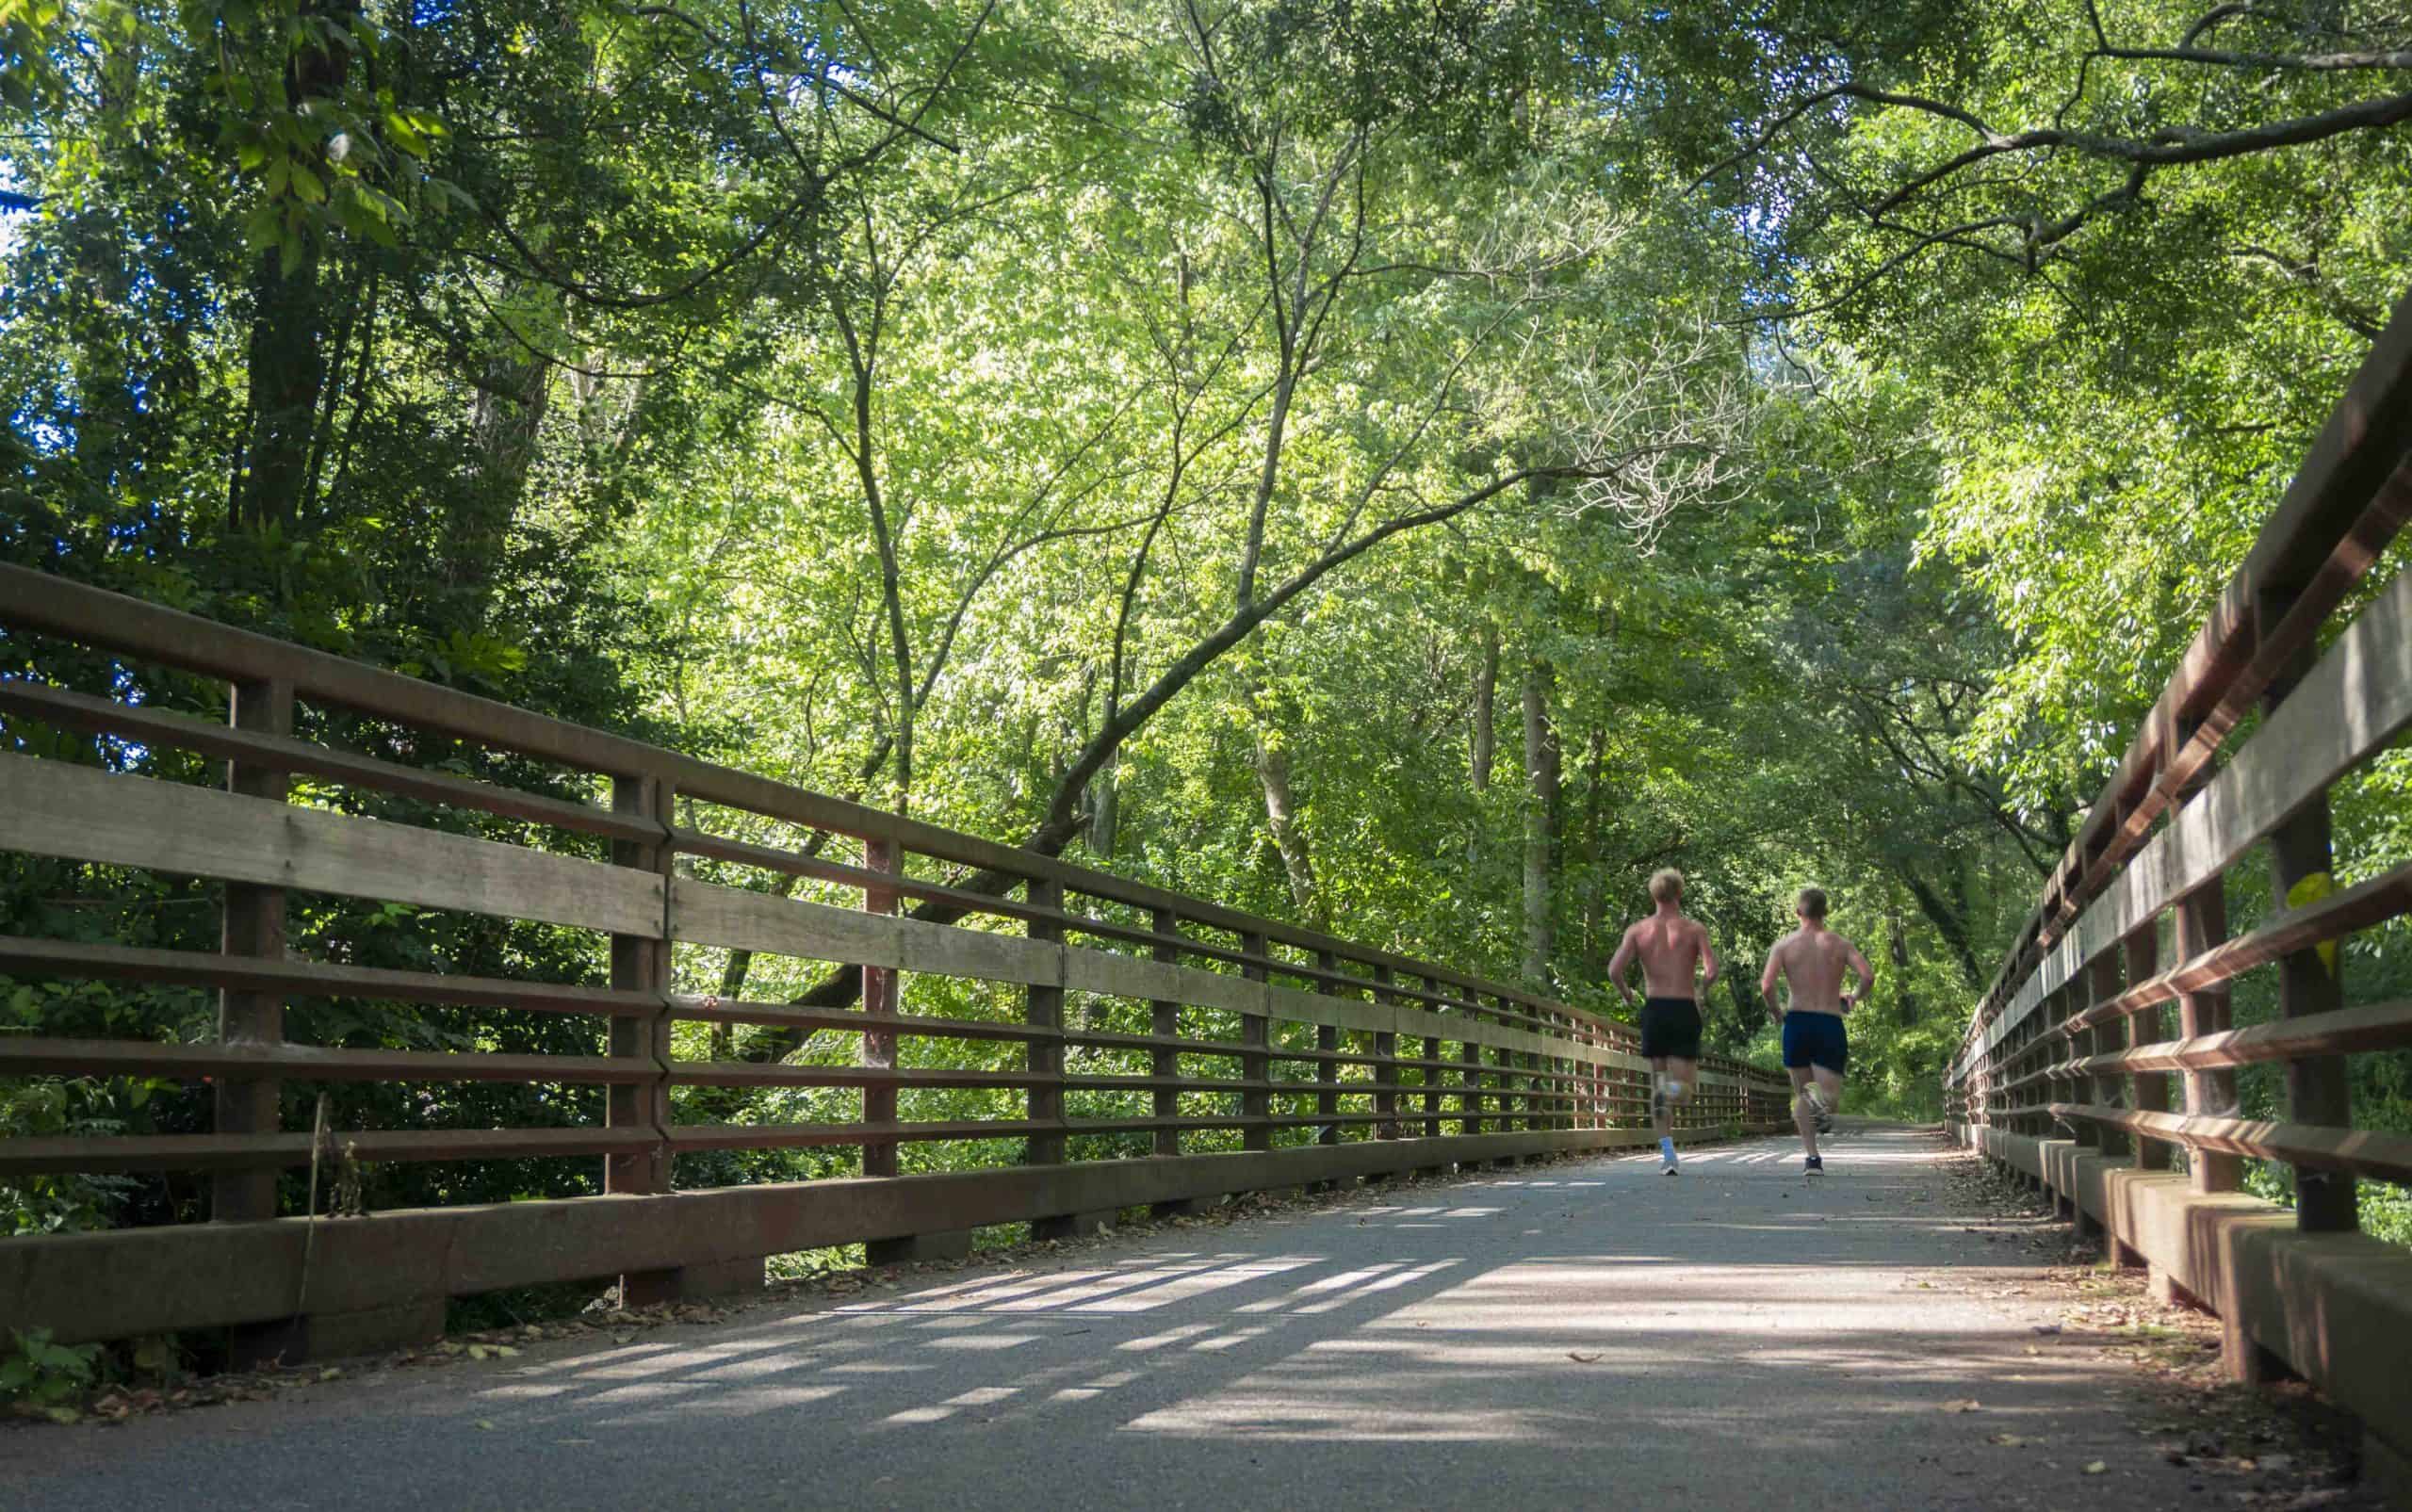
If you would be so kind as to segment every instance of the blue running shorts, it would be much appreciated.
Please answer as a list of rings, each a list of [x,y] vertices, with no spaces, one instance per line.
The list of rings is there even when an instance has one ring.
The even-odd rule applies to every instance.
[[[1848,1049],[1844,1020],[1840,1015],[1818,1012],[1790,1011],[1785,1015],[1782,1027],[1782,1059],[1786,1068],[1820,1067],[1840,1075],[1846,1070]]]

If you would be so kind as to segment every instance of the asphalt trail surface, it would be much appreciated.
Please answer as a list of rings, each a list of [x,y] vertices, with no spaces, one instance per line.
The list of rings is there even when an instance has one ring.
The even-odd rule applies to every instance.
[[[1340,1206],[1157,1233],[1005,1268],[905,1275],[898,1289],[756,1308],[722,1324],[531,1346],[510,1361],[352,1374],[282,1399],[84,1427],[0,1430],[0,1507],[133,1512],[153,1508],[869,1508],[1601,1507],[1705,1508],[2198,1507],[2185,1471],[2152,1455],[2116,1410],[2127,1370],[2033,1331],[2057,1314],[2049,1296],[2007,1294],[2041,1268],[1985,1242],[1951,1211],[1939,1138],[1880,1127],[1837,1141],[1823,1179],[1803,1179],[1796,1143],[1770,1140],[1689,1153],[1681,1178],[1661,1179],[1654,1158],[1594,1158],[1365,1192]]]

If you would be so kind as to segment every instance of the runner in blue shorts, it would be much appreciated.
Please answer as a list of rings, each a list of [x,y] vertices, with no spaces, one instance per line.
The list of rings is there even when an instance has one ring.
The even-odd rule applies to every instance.
[[[1786,1010],[1781,1016],[1783,1060],[1796,1092],[1795,1122],[1804,1144],[1806,1175],[1817,1176],[1824,1172],[1817,1134],[1832,1131],[1832,1114],[1838,1105],[1849,1054],[1843,1014],[1867,996],[1872,986],[1872,967],[1856,947],[1826,927],[1827,898],[1821,889],[1808,886],[1800,893],[1795,910],[1801,926],[1771,949],[1761,978],[1760,994],[1772,1004],[1777,978],[1783,977],[1789,992]],[[1839,992],[1846,968],[1856,972],[1860,987],[1854,996]]]

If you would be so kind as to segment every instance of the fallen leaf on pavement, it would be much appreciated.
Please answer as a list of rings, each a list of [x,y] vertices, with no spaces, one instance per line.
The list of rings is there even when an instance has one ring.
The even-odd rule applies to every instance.
[[[1581,1363],[1594,1363],[1605,1358],[1603,1353],[1586,1353],[1570,1351],[1568,1358]]]
[[[1941,1410],[1955,1413],[1972,1412],[1980,1409],[1980,1403],[1973,1399],[1964,1399],[1948,1402],[1942,1405]]]
[[[2082,1473],[2089,1475],[2096,1475],[2106,1473],[2108,1470],[2107,1462],[2096,1460],[2088,1463],[2083,1467]]]

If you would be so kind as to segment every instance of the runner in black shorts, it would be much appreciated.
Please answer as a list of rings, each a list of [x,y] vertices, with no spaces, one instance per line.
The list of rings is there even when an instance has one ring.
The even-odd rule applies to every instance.
[[[1713,984],[1720,970],[1703,927],[1679,911],[1685,879],[1670,868],[1654,875],[1649,885],[1656,911],[1627,930],[1608,967],[1610,984],[1628,1003],[1634,998],[1623,978],[1637,956],[1642,964],[1648,994],[1641,1010],[1642,1054],[1653,1070],[1652,1117],[1657,1132],[1664,1175],[1677,1174],[1672,1125],[1675,1108],[1686,1100],[1696,1084],[1702,1026],[1693,982],[1697,973],[1701,990]]]
[[[1795,1122],[1804,1143],[1806,1175],[1823,1175],[1822,1158],[1816,1140],[1820,1132],[1832,1132],[1832,1114],[1838,1105],[1849,1054],[1843,1014],[1866,997],[1872,985],[1872,967],[1853,944],[1826,927],[1827,899],[1821,888],[1802,888],[1795,907],[1801,928],[1779,941],[1770,951],[1760,983],[1761,993],[1773,1009],[1775,984],[1781,974],[1790,990],[1787,1010],[1781,1016],[1783,1058],[1796,1091]],[[1855,970],[1860,982],[1857,995],[1844,995],[1839,991],[1846,969]]]

